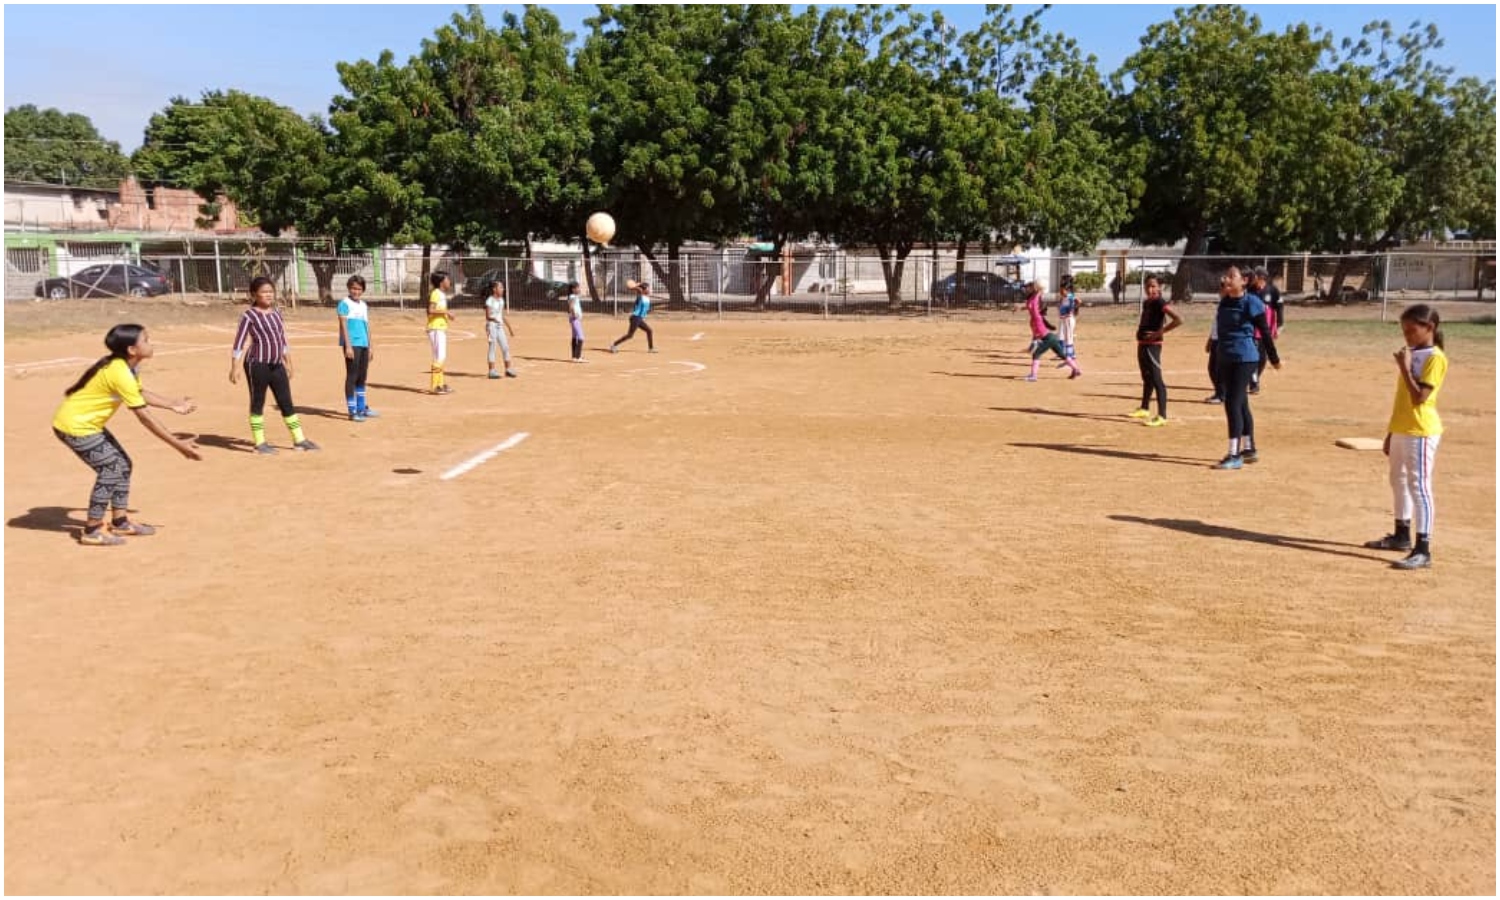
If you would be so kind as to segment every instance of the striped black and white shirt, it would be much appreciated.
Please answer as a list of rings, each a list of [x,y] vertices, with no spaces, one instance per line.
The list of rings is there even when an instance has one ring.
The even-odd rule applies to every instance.
[[[237,358],[244,352],[247,337],[251,339],[252,345],[248,353],[242,360],[246,363],[280,363],[289,349],[286,339],[283,320],[278,310],[273,308],[265,312],[253,306],[245,311],[241,318],[234,340],[232,351]]]

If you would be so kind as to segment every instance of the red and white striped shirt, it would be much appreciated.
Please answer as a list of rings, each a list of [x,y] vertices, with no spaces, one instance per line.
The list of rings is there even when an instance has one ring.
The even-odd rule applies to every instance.
[[[283,320],[278,310],[274,308],[264,311],[252,306],[245,311],[241,318],[234,340],[232,351],[237,358],[243,352],[246,338],[252,338],[252,346],[244,362],[249,363],[266,363],[273,364],[282,362],[284,355],[289,349],[286,339]]]

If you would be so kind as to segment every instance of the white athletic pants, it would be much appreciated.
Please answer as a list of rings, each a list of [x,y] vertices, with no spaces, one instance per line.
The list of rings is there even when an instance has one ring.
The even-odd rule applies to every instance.
[[[1076,316],[1059,316],[1059,338],[1064,347],[1065,355],[1071,358],[1075,355],[1074,346],[1076,331]]]
[[[432,352],[434,363],[439,366],[443,365],[446,359],[447,331],[434,329],[427,332]]]
[[[1399,520],[1413,520],[1413,534],[1430,535],[1434,517],[1432,484],[1435,456],[1440,440],[1439,436],[1425,437],[1391,434],[1390,439],[1390,482],[1393,490],[1395,518]]]

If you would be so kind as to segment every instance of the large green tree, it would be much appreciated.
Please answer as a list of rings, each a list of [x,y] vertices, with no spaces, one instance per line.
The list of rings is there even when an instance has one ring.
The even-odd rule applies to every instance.
[[[1304,26],[1295,26],[1280,35],[1263,32],[1259,19],[1238,6],[1198,6],[1177,10],[1170,21],[1152,25],[1114,79],[1127,146],[1145,158],[1139,203],[1126,232],[1146,242],[1171,243],[1184,238],[1188,257],[1204,254],[1212,230],[1254,220],[1263,187],[1277,176],[1278,135],[1296,127],[1296,103],[1327,45]],[[1191,260],[1185,259],[1177,271],[1172,296],[1180,300],[1190,292]]]
[[[71,185],[116,189],[129,170],[129,164],[118,143],[105,140],[88,117],[77,113],[66,113],[54,108],[40,109],[32,103],[6,109],[4,121],[4,174],[7,181]]]
[[[217,198],[222,195],[232,200],[259,228],[272,236],[287,228],[313,224],[328,182],[323,171],[325,151],[322,126],[267,98],[234,90],[205,92],[197,103],[178,96],[148,122],[143,142],[131,161],[142,184],[191,188],[205,199],[201,211],[206,220],[218,214]]]
[[[595,98],[590,123],[595,168],[603,185],[603,200],[617,222],[616,242],[635,245],[666,282],[670,306],[684,303],[681,248],[689,240],[718,241],[741,232],[740,199],[744,196],[743,167],[736,167],[728,144],[724,85],[717,77],[728,62],[725,51],[730,32],[728,9],[721,6],[605,5],[588,21],[591,31],[579,53],[578,70]],[[665,268],[657,255],[663,247],[668,253]]]

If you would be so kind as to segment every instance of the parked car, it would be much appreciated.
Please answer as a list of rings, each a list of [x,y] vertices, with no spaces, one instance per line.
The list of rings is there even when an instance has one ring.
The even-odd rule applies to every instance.
[[[164,274],[146,265],[113,263],[90,266],[71,275],[43,280],[35,288],[35,296],[53,299],[134,296],[156,296],[168,293],[172,290],[171,282]]]
[[[507,285],[506,295],[511,305],[528,304],[541,304],[567,297],[568,282],[543,279],[529,272],[518,272],[513,269],[494,268],[464,280],[462,292],[464,296],[483,299],[487,295],[486,286],[493,281],[499,281]]]
[[[980,271],[966,272],[962,274],[964,302],[997,305],[1008,303],[1019,303],[1025,300],[1022,284],[998,274]],[[956,273],[933,282],[931,295],[934,302],[951,303],[957,299],[959,277]]]

